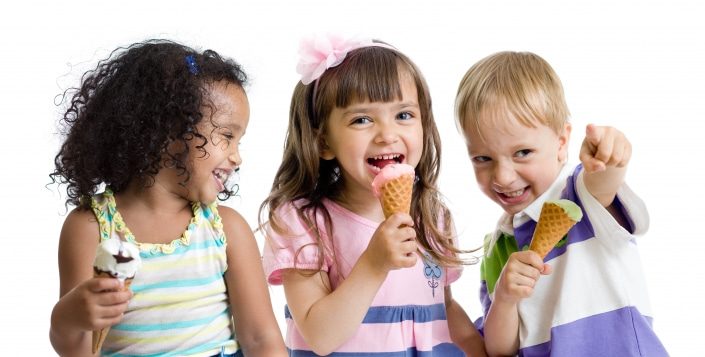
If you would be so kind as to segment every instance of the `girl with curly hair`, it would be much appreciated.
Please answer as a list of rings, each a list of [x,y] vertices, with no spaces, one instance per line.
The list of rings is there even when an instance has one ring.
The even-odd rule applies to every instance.
[[[440,165],[440,141],[431,110],[431,99],[423,76],[408,57],[385,43],[362,39],[348,39],[332,36],[303,41],[298,71],[303,76],[294,89],[284,155],[269,196],[261,206],[261,218],[267,210],[266,241],[263,260],[269,283],[283,285],[287,301],[287,344],[292,356],[330,355],[335,356],[481,356],[485,353],[482,339],[459,304],[452,298],[450,284],[460,276],[459,259],[450,212],[443,203],[436,186]],[[413,188],[410,213],[397,213],[386,218],[370,184],[385,165],[401,163],[412,166],[417,180]]]
[[[242,356],[286,356],[281,333],[273,315],[256,242],[246,221],[234,209],[217,205],[217,198],[224,199],[235,193],[228,180],[237,172],[242,161],[238,149],[238,142],[244,134],[249,120],[249,105],[244,89],[247,77],[239,65],[211,50],[200,52],[170,41],[150,40],[117,50],[82,77],[82,84],[72,96],[62,121],[65,125],[66,138],[55,158],[55,170],[51,175],[53,181],[67,186],[67,204],[78,206],[66,217],[60,236],[59,249],[60,297],[52,312],[50,338],[54,349],[61,355],[91,355],[92,331],[111,327],[99,354],[118,355]],[[98,242],[115,238],[136,244],[142,261],[129,289],[123,290],[118,279],[93,277],[93,258]]]

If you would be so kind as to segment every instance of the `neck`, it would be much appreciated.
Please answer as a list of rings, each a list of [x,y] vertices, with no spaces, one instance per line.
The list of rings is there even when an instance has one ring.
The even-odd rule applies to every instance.
[[[190,207],[190,203],[182,196],[168,189],[157,179],[152,186],[146,187],[141,183],[135,181],[131,182],[127,189],[116,196],[117,203],[124,208],[129,208],[156,212],[167,215],[177,213],[181,211],[186,207]]]
[[[384,214],[379,199],[374,196],[371,190],[360,192],[348,189],[344,189],[334,200],[339,204],[357,215],[364,217],[373,221],[380,222],[384,220]]]

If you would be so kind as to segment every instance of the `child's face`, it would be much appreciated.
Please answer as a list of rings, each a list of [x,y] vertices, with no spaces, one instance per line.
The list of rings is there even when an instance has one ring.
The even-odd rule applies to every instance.
[[[516,214],[524,209],[549,188],[559,173],[566,159],[570,129],[570,125],[566,124],[562,133],[558,135],[546,125],[538,124],[536,128],[527,127],[511,117],[498,120],[486,120],[480,117],[479,131],[473,124],[469,125],[465,133],[469,155],[473,166],[477,182],[484,194],[498,204],[509,214]],[[501,123],[496,125],[490,123]]]
[[[354,103],[345,108],[334,108],[328,118],[323,146],[320,155],[325,160],[336,158],[340,166],[344,184],[343,190],[348,194],[358,193],[371,195],[371,183],[376,175],[388,163],[406,163],[414,167],[418,164],[423,150],[423,136],[422,121],[416,86],[410,75],[402,73],[400,80],[402,99],[389,102],[360,102]]]
[[[188,194],[188,200],[195,202],[211,203],[216,200],[218,194],[225,189],[224,184],[228,176],[234,173],[242,161],[238,150],[239,141],[245,133],[249,120],[249,106],[247,98],[242,88],[232,84],[228,85],[224,82],[216,82],[210,89],[210,99],[216,109],[215,113],[211,116],[209,110],[205,110],[203,119],[197,126],[198,132],[208,140],[203,149],[209,154],[205,155],[195,147],[202,142],[197,139],[189,141],[189,167],[191,171],[191,179],[187,182]]]

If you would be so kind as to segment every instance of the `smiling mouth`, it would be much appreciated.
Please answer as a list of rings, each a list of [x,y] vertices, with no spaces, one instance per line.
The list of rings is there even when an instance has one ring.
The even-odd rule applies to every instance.
[[[518,190],[509,192],[497,192],[502,196],[508,198],[515,198],[520,196],[524,193],[525,189],[523,188]]]
[[[213,175],[216,179],[218,183],[219,189],[222,192],[225,188],[225,184],[229,177],[232,172],[230,171],[225,170],[221,169],[216,169],[213,171]]]
[[[374,172],[378,173],[383,168],[387,165],[392,164],[397,164],[402,163],[404,159],[404,155],[400,154],[384,154],[382,155],[378,155],[367,159],[367,164],[371,167]]]

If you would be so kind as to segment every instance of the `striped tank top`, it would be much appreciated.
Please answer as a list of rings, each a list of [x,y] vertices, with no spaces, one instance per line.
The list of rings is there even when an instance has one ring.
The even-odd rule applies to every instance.
[[[226,353],[236,353],[239,348],[235,338],[224,275],[227,268],[226,241],[216,203],[208,205],[197,203],[192,204],[193,217],[181,237],[168,244],[140,243],[127,227],[116,207],[114,196],[107,188],[104,193],[92,197],[91,207],[99,223],[100,240],[123,237],[139,247],[142,265],[134,277],[131,288],[134,294],[121,322],[110,329],[101,352],[101,356],[212,356],[224,349]]]

